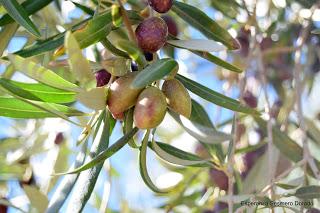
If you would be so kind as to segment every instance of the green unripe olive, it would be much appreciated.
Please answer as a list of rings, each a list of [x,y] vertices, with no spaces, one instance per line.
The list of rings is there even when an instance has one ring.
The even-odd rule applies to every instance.
[[[134,79],[137,74],[137,72],[131,72],[115,80],[111,85],[109,91],[107,103],[108,107],[110,111],[113,115],[120,115],[125,111],[134,105],[139,95],[139,93],[144,89],[134,89],[130,87],[130,86]]]
[[[172,80],[167,80],[163,83],[162,90],[166,97],[167,103],[168,101],[168,106],[175,112],[189,118],[191,114],[192,104],[190,96],[188,92],[182,83],[176,79],[170,79]]]
[[[141,129],[149,129],[153,128],[157,126],[161,123],[164,118],[166,111],[167,105],[165,95],[158,88],[154,87],[149,87],[144,90],[141,93],[138,98],[134,111],[134,122],[137,127]]]

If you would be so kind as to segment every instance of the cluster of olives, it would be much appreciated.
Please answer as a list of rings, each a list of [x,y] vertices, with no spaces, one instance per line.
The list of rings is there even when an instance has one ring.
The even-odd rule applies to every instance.
[[[114,118],[119,119],[123,118],[124,112],[134,106],[134,122],[137,127],[141,129],[150,129],[159,125],[163,120],[167,110],[168,105],[173,111],[186,117],[189,117],[191,113],[191,99],[188,92],[182,84],[182,83],[175,79],[167,80],[162,84],[162,91],[156,87],[152,86],[140,89],[133,88],[130,86],[137,74],[136,72],[131,72],[123,76],[118,78],[111,84],[107,103],[108,107]]]
[[[159,125],[163,120],[167,110],[167,106],[175,112],[186,117],[190,117],[191,111],[191,99],[189,94],[181,82],[174,78],[166,79],[163,84],[161,90],[157,87],[151,85],[145,88],[132,88],[131,85],[138,73],[138,69],[137,64],[133,62],[131,65],[132,71],[123,76],[119,77],[110,84],[107,105],[109,110],[115,119],[123,120],[124,116],[124,112],[133,107],[134,107],[134,120],[135,126],[141,129],[150,129]],[[137,26],[135,33],[137,39],[137,43],[139,47],[144,53],[147,60],[149,61],[153,60],[153,54],[163,47],[167,41],[167,37],[169,33],[176,37],[178,33],[178,29],[174,20],[168,16],[162,16],[162,18],[158,17],[151,17],[146,19]],[[169,11],[172,6],[173,2],[172,0],[165,0],[161,1],[155,0],[149,0],[148,2],[152,9],[160,13],[165,13]],[[109,83],[111,76],[105,69],[96,72],[97,87],[103,86]]]

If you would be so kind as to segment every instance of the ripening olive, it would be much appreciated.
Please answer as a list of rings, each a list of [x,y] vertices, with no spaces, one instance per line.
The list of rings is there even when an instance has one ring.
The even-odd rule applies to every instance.
[[[249,91],[245,91],[243,95],[243,99],[246,104],[247,105],[252,108],[256,108],[257,106],[257,100],[256,96],[255,96]]]
[[[54,144],[59,145],[64,141],[64,136],[62,132],[58,132],[60,133],[57,133],[54,141]]]
[[[163,93],[158,88],[154,87],[149,87],[142,91],[138,98],[134,111],[134,122],[137,127],[141,129],[149,129],[153,128],[157,126],[161,123],[164,118],[166,111],[167,106],[166,99]]]
[[[166,99],[170,108],[177,113],[189,118],[191,114],[192,105],[190,96],[188,92],[182,83],[176,79],[171,79],[173,80],[167,80],[163,83],[162,90],[166,97]]]
[[[211,179],[215,184],[218,187],[222,190],[223,190],[227,191],[228,189],[228,178],[226,174],[222,171],[218,170],[214,168],[212,169],[210,169],[210,175]]]
[[[104,69],[102,69],[98,71],[95,74],[96,82],[96,86],[99,87],[105,86],[109,81],[111,77],[111,74],[107,71]]]
[[[176,37],[177,36],[179,32],[178,27],[174,19],[170,16],[169,16],[166,15],[161,17],[166,23],[168,27],[168,33]]]
[[[140,23],[136,29],[135,33],[137,38],[137,41],[139,46],[144,52],[148,52],[153,53],[157,51],[163,47],[166,42],[167,37],[168,33],[168,28],[164,20],[160,18],[156,17],[152,17],[145,20],[141,23]]]
[[[173,0],[148,0],[149,4],[153,9],[154,10],[158,12],[159,13],[164,13],[168,12],[171,8],[173,3]]]
[[[131,72],[115,80],[111,85],[109,91],[107,103],[109,109],[112,114],[117,117],[123,113],[125,111],[134,105],[140,92],[143,90],[141,89],[134,89],[130,87],[130,86],[134,79],[137,74],[137,72]]]

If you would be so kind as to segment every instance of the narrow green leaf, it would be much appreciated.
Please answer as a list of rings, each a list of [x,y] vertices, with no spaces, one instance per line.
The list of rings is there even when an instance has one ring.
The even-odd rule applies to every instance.
[[[243,70],[231,64],[226,61],[223,60],[213,55],[208,52],[204,51],[199,51],[188,49],[191,52],[213,63],[226,69],[234,72],[241,73],[243,72]],[[169,35],[169,39],[173,40],[178,41],[179,39],[171,35]]]
[[[57,188],[51,198],[47,208],[46,213],[55,213],[59,211],[67,198],[71,192],[79,176],[79,174],[72,174],[74,175],[69,175],[64,177],[57,187]],[[85,142],[82,146],[80,151],[77,156],[75,161],[71,167],[70,167],[69,171],[71,171],[78,167],[80,167],[84,162],[86,154],[87,146],[87,142]]]
[[[128,72],[131,68],[131,60],[126,58],[120,57],[114,57],[112,58],[107,60],[103,60],[101,63],[104,68],[111,74],[114,76],[122,76],[128,73]]]
[[[143,54],[139,48],[138,48],[136,44],[127,40],[119,40],[116,45],[116,47],[128,54],[131,59],[137,62],[139,66],[144,67],[146,66],[147,62]]]
[[[77,41],[73,35],[69,30],[66,34],[65,39],[65,45],[66,51],[69,57],[68,60],[71,71],[75,74],[76,78],[80,83],[85,84],[93,80],[94,76],[92,72],[88,61],[82,54],[82,52],[79,45]]]
[[[211,0],[210,2],[213,7],[217,10],[219,11],[226,16],[231,17],[229,18],[235,19],[238,13],[238,3],[236,1],[230,0],[221,1],[217,0]]]
[[[217,52],[226,50],[225,46],[222,45],[212,40],[205,40],[197,39],[193,39],[191,40],[168,40],[167,43],[175,47],[191,50],[209,52]]]
[[[132,130],[133,128],[133,112],[134,112],[133,108],[130,109],[126,111],[128,112],[125,112],[125,117],[123,125],[123,129],[125,135],[126,134]],[[135,143],[134,138],[131,138],[128,142],[129,146],[131,146],[133,148],[139,148],[139,146]]]
[[[192,26],[197,29],[207,37],[207,38],[212,39],[218,41],[222,43],[230,49],[238,49],[241,47],[240,46],[236,39],[235,39],[229,34],[227,30],[219,25],[209,17],[202,11],[199,9],[195,7],[181,2],[175,1],[174,0],[174,4],[172,8],[173,12],[174,12],[184,20],[187,22]]]
[[[193,122],[183,116],[179,116],[176,112],[170,111],[170,115],[179,123],[180,123],[187,133],[188,133],[195,138],[202,142],[210,144],[217,144],[231,139],[232,137],[231,135],[221,132],[217,131],[216,129],[204,126],[195,122]]]
[[[54,0],[26,0],[20,5],[24,8],[28,15],[29,15],[33,14],[41,9],[46,6]],[[0,26],[3,26],[13,22],[14,21],[9,14],[4,14],[0,19]]]
[[[101,43],[102,43],[104,47],[110,51],[112,53],[117,56],[123,57],[126,58],[130,58],[126,52],[122,51],[117,48],[109,41],[107,37],[103,39],[102,39]]]
[[[70,199],[66,212],[82,212],[83,209],[91,196],[92,193],[100,172],[102,168],[104,162],[102,160],[101,162],[92,167],[88,170],[80,174],[77,182],[76,189],[73,193]],[[102,113],[105,115],[102,122],[97,127],[99,130],[98,134],[95,138],[90,150],[90,154],[86,159],[90,161],[108,149],[109,143],[110,131],[110,125],[109,120],[110,112],[106,113]]]
[[[309,134],[309,135],[313,140],[314,141],[319,145],[320,145],[320,131],[313,121],[309,120],[310,119],[305,118],[305,122],[307,126],[307,131]]]
[[[83,90],[77,94],[77,100],[84,104],[86,106],[92,109],[97,110],[102,110],[106,108],[107,92],[107,88],[103,87],[98,87],[88,90]]]
[[[183,76],[178,74],[176,78],[182,82],[186,88],[195,94],[208,101],[225,108],[235,111],[249,114],[258,115],[259,115],[259,112],[251,108],[241,105],[239,101],[233,99],[216,92],[194,81]]]
[[[112,21],[113,25],[116,27],[120,27],[122,23],[122,16],[120,11],[120,7],[117,5],[112,5],[111,9]]]
[[[131,85],[131,87],[136,88],[143,88],[155,81],[161,79],[167,75],[172,72],[175,72],[178,68],[178,64],[175,60],[167,58],[165,59],[160,59],[148,66],[140,72],[139,73],[135,78]]]
[[[9,80],[4,78],[0,78],[0,85],[11,92],[17,95],[26,99],[45,102],[54,103],[68,103],[73,102],[76,100],[75,96],[77,95],[73,92],[71,92],[58,89],[39,83],[25,83]]]
[[[298,185],[294,185],[281,183],[276,183],[276,187],[277,186],[283,189],[288,190],[294,189],[298,187]]]
[[[104,39],[107,35],[110,29],[111,17],[110,11],[105,12],[98,15],[93,19],[89,18],[78,23],[69,29],[73,32],[75,37],[79,43],[81,49],[85,48],[95,43]],[[41,54],[45,52],[54,50],[58,48],[63,45],[65,32],[63,32],[42,41],[38,41],[34,44],[22,50],[16,52],[14,53],[23,57],[29,57]],[[143,20],[136,12],[132,11],[127,11],[130,19],[133,23],[137,22]],[[81,27],[86,23],[85,27],[78,29]]]
[[[39,189],[34,186],[31,186],[24,184],[22,186],[30,202],[32,207],[36,208],[38,212],[45,212],[45,211],[47,208],[49,202],[47,196],[40,191],[39,190]]]
[[[108,35],[111,29],[111,25],[108,24],[112,24],[112,17],[111,12],[112,11],[108,10],[105,12],[100,14],[89,21],[83,29],[77,30],[74,34],[75,37],[79,43],[80,47],[83,48],[87,47],[91,45],[100,41]],[[136,12],[132,11],[127,11],[129,17],[131,21],[137,21],[142,20],[141,18]]]
[[[195,51],[190,51],[197,55],[213,63],[226,69],[234,72],[241,73],[243,72],[243,70],[221,59],[220,58],[213,55],[207,52]]]
[[[314,185],[310,185],[312,186],[305,186],[298,189],[297,190],[293,195],[301,199],[319,199],[320,197],[320,186]]]
[[[45,103],[41,102],[31,101],[28,103],[25,102],[14,98],[6,97],[0,97],[0,116],[15,118],[36,118],[55,117],[59,117],[59,116],[44,110],[50,107],[61,113],[62,113],[66,116],[82,116],[85,114],[84,113],[69,107],[62,105],[51,103]],[[35,106],[39,106],[43,109],[41,109]],[[34,105],[30,104],[33,103]]]
[[[195,122],[211,128],[215,128],[214,127],[210,119],[208,114],[202,106],[197,102],[193,99],[192,100],[192,108],[191,115],[189,119],[190,120],[193,122]]]
[[[78,173],[85,170],[89,169],[94,166],[104,161],[110,157],[122,148],[138,131],[138,128],[134,127],[136,128],[133,129],[121,138],[106,150],[102,152],[94,158],[89,162],[82,166],[72,171],[67,172],[63,173],[53,174],[56,175],[61,175]]]
[[[168,193],[169,191],[169,189],[160,189],[154,184],[149,176],[147,169],[146,160],[147,151],[148,141],[150,133],[150,129],[149,131],[148,129],[142,141],[142,144],[140,149],[139,158],[139,164],[140,174],[145,184],[153,191],[157,193]]]
[[[191,115],[189,119],[189,120],[195,123],[197,123],[207,127],[211,129],[216,129],[212,123],[207,112],[205,110],[199,103],[192,99],[192,108]],[[216,156],[220,159],[221,163],[224,158],[224,155],[223,150],[221,144],[210,144],[204,143],[200,141],[200,142],[208,151],[211,155]]]
[[[192,154],[193,153],[186,152],[168,144],[163,143],[159,142],[151,141],[152,142],[148,144],[152,149],[159,157],[168,162],[179,165],[183,166],[204,167],[209,167],[213,165],[212,163],[206,160],[202,159],[196,155]]]
[[[78,87],[78,86],[64,79],[50,70],[42,66],[37,64],[29,59],[25,59],[17,55],[8,55],[9,59],[16,69],[20,71],[30,77],[38,81],[53,87],[70,91],[74,91],[79,88]]]
[[[29,18],[28,15],[27,11],[15,0],[9,0],[11,1],[5,0],[0,0],[0,2],[4,7],[7,11],[10,16],[18,23],[22,26],[28,31],[32,34],[38,37],[40,37],[41,36],[37,28]]]
[[[320,29],[315,29],[317,30],[314,30],[310,33],[314,34],[318,34],[319,36],[320,32]]]
[[[11,24],[6,26],[1,30],[0,35],[1,40],[0,41],[0,55],[1,57],[5,49],[16,32],[19,26],[17,23],[13,23]]]
[[[74,1],[72,1],[73,4],[84,12],[91,16],[95,15],[94,14],[94,10],[93,10],[90,8],[84,5],[78,3]]]
[[[274,145],[278,148],[281,153],[289,159],[295,162],[302,160],[303,156],[303,151],[301,147],[294,141],[277,127],[273,127],[272,132],[273,130],[273,141]],[[255,118],[255,120],[260,127],[260,128],[266,135],[267,131],[267,122],[260,118]]]

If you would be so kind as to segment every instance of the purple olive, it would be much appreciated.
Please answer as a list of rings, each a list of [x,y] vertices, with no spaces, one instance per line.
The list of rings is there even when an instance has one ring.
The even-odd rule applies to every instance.
[[[256,108],[257,106],[257,98],[249,91],[245,91],[243,95],[243,99],[246,104],[250,107],[252,108]]]
[[[144,52],[148,52],[153,53],[157,51],[162,48],[165,44],[167,39],[168,32],[168,28],[164,20],[158,17],[152,17],[145,20],[141,23],[140,23],[136,29],[135,33],[137,38],[137,41],[139,46]]]
[[[153,53],[148,52],[144,52],[145,59],[150,62],[151,61],[153,61]]]
[[[242,176],[245,177],[254,165],[256,161],[257,161],[259,157],[263,155],[267,148],[267,146],[265,145],[253,151],[249,152],[246,153],[243,157],[243,162],[245,167],[245,171],[243,172]]]
[[[96,85],[97,87],[101,87],[107,85],[111,77],[111,74],[107,71],[104,69],[102,69],[100,70],[95,73],[96,81],[97,82]]]
[[[176,37],[177,35],[178,37],[179,32],[178,27],[174,19],[170,16],[164,15],[166,16],[162,16],[162,18],[166,23],[168,27],[168,33]]]
[[[158,12],[159,13],[164,13],[168,12],[171,8],[173,3],[173,0],[148,0],[149,4],[153,9],[154,10]]]
[[[224,202],[216,202],[214,206],[214,208],[213,212],[215,213],[219,213],[227,208],[228,208],[228,204]]]
[[[239,51],[241,56],[246,57],[248,56],[249,52],[250,40],[250,36],[251,32],[250,29],[248,29],[244,27],[242,27],[239,32],[237,38],[238,42],[239,40],[240,46],[241,46]]]
[[[260,47],[262,51],[267,49],[271,47],[273,43],[273,41],[270,37],[266,37],[265,39],[264,37],[260,43]]]
[[[218,187],[222,190],[223,190],[227,191],[228,189],[228,178],[226,174],[222,171],[218,170],[214,168],[210,170],[210,175],[211,179],[215,184]]]
[[[64,136],[62,132],[58,132],[60,133],[57,133],[56,138],[55,136],[54,144],[59,145],[64,141]]]
[[[131,71],[134,72],[138,71],[138,67],[137,62],[136,64],[133,60],[131,63]]]
[[[6,205],[0,204],[0,213],[7,213],[8,211],[8,207]],[[4,200],[8,200],[6,198],[2,198]]]

